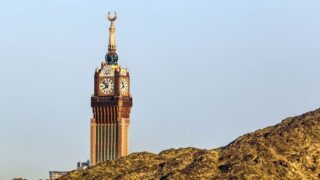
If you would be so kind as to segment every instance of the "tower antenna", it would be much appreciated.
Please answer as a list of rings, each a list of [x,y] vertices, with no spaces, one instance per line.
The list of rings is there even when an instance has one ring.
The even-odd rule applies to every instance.
[[[110,22],[109,33],[109,40],[108,51],[106,55],[105,59],[107,63],[113,65],[117,65],[118,60],[118,56],[116,52],[116,48],[115,31],[115,25],[114,25],[117,18],[117,13],[114,11],[112,16],[110,11],[109,10],[107,17],[107,18],[111,23]]]

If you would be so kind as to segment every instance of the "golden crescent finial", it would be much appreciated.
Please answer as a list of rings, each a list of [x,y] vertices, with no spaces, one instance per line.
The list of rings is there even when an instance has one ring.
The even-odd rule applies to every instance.
[[[114,15],[112,18],[111,13],[109,10],[108,15],[107,17],[109,21],[115,21],[117,18],[117,14],[114,10]]]

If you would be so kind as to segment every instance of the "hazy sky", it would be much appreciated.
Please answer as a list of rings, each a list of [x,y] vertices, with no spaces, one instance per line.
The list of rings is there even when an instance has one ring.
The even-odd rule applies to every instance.
[[[131,118],[130,141],[131,152],[144,151],[159,152],[164,149],[191,146],[210,149],[225,145],[240,135],[277,123],[286,117],[296,115],[320,107],[320,0],[303,1],[293,0],[219,0],[163,0],[159,1],[105,0],[86,1],[82,0],[28,0],[1,0],[0,9],[0,180],[16,177],[33,178],[47,178],[49,170],[70,170],[75,168],[77,161],[89,159],[89,125],[92,114],[90,106],[90,97],[93,92],[93,80],[94,70],[104,58],[106,52],[109,23],[105,20],[108,10],[116,10],[119,16],[116,22],[119,63],[129,68],[131,75],[131,92],[134,102]]]

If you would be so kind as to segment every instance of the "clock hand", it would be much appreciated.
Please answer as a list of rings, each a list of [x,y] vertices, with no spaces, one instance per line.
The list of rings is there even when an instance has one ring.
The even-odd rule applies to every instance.
[[[108,88],[108,84],[106,82],[102,82],[102,84],[105,86],[101,89],[104,90]]]
[[[107,82],[103,82],[103,83],[107,89],[108,86],[108,83]]]

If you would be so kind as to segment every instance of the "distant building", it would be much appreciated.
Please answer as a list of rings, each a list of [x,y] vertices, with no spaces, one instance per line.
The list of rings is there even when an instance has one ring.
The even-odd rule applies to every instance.
[[[88,159],[86,162],[80,162],[80,160],[77,164],[77,170],[83,170],[89,167],[90,165],[90,163]]]
[[[50,180],[54,180],[62,176],[67,174],[70,171],[49,171],[49,178]],[[77,162],[77,166],[76,170],[83,170],[89,167],[90,167],[90,161],[88,160],[85,162]]]
[[[49,178],[50,180],[54,180],[61,177],[62,176],[67,174],[69,172],[65,171],[49,171]]]

